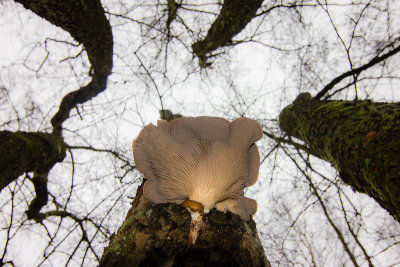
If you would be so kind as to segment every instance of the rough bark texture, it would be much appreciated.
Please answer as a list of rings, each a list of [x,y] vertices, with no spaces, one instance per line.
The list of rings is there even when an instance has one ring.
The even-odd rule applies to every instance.
[[[65,156],[65,148],[63,140],[54,135],[45,133],[36,133],[18,132],[0,131],[0,190],[2,189],[21,175],[26,172],[30,172],[42,169],[47,169],[53,166],[55,163],[63,160]]]
[[[142,187],[140,187],[123,224],[115,235],[111,237],[109,245],[105,250],[99,266],[233,266],[270,266],[257,234],[255,221],[251,220],[247,222],[242,220],[237,216],[229,212],[225,214],[214,209],[203,218],[205,224],[194,246],[189,241],[189,234],[191,222],[191,217],[189,212],[181,206],[174,204],[152,204],[142,196]]]
[[[207,54],[221,47],[232,44],[232,38],[244,29],[246,26],[256,14],[257,10],[261,7],[263,0],[250,0],[246,1],[238,0],[225,0],[222,8],[216,20],[214,21],[205,38],[196,42],[192,45],[193,51],[199,58],[200,65],[206,64]]]
[[[317,156],[331,163],[338,171],[342,180],[358,192],[366,193],[373,198],[400,223],[400,103],[374,103],[370,101],[323,101],[313,100],[309,94],[301,94],[295,102],[284,109],[280,115],[280,128],[289,135],[300,139],[307,143]]]
[[[105,16],[100,0],[73,0],[59,1],[37,0],[14,0],[20,3],[26,8],[55,25],[60,27],[70,33],[73,38],[80,43],[82,43],[86,51],[93,70],[92,81],[85,86],[64,96],[58,111],[52,119],[52,123],[54,132],[61,132],[61,125],[69,116],[69,111],[78,104],[84,103],[106,89],[107,78],[111,71],[112,67],[113,41],[111,27]]]

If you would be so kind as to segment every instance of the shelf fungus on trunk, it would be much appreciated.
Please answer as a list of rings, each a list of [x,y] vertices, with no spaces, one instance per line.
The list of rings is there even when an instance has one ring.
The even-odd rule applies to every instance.
[[[155,203],[164,203],[168,202],[180,204],[190,210],[192,217],[193,235],[192,239],[195,243],[197,232],[202,226],[202,217],[214,207],[223,212],[230,211],[247,221],[257,211],[257,204],[255,200],[244,197],[244,189],[257,181],[260,161],[259,152],[255,144],[262,136],[262,129],[256,121],[248,118],[238,118],[231,123],[223,118],[211,117],[182,117],[169,122],[160,119],[156,126],[149,124],[142,130],[133,144],[134,161],[139,171],[143,173],[147,180],[144,185],[143,194],[146,199]]]

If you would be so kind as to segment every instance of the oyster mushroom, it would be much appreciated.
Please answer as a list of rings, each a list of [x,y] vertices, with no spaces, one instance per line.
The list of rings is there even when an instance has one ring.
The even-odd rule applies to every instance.
[[[144,127],[133,144],[134,161],[139,171],[143,173],[147,180],[144,185],[143,193],[145,198],[154,203],[164,203],[168,202],[182,204],[192,210],[192,218],[207,213],[214,207],[221,211],[229,211],[240,216],[244,220],[248,220],[257,211],[257,204],[255,200],[244,197],[244,189],[257,181],[260,159],[258,150],[255,144],[262,136],[262,129],[256,121],[248,118],[238,118],[231,123],[223,118],[211,117],[182,117],[169,122],[160,119],[156,125],[150,124]]]

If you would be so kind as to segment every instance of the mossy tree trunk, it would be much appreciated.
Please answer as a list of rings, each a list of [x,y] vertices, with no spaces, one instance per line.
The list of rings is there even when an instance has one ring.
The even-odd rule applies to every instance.
[[[26,172],[30,172],[47,170],[52,167],[55,163],[60,162],[65,158],[65,145],[62,139],[52,134],[42,133],[13,132],[7,131],[0,131],[0,190]]]
[[[312,99],[309,94],[301,94],[294,102],[283,110],[280,115],[280,128],[289,135],[300,139],[307,143],[317,156],[331,163],[338,171],[342,180],[355,190],[367,194],[373,198],[400,223],[400,103],[374,103],[370,101],[320,101]]]
[[[140,187],[123,224],[115,235],[110,238],[110,243],[104,252],[100,263],[101,267],[110,266],[264,266],[270,266],[256,231],[256,225],[253,220],[243,221],[240,217],[229,212],[225,214],[214,209],[202,219],[205,223],[194,245],[189,241],[189,233],[191,225],[191,217],[189,212],[178,204],[152,204],[143,197],[142,187]]]

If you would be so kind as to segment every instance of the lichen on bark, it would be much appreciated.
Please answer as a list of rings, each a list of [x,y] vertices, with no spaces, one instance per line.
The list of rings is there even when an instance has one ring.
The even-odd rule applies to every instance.
[[[140,187],[123,224],[115,235],[110,238],[110,242],[101,259],[100,266],[270,266],[257,234],[255,222],[251,220],[247,222],[240,219],[240,217],[229,212],[225,214],[214,209],[204,217],[205,226],[201,230],[195,245],[191,245],[189,238],[191,219],[190,213],[179,205],[169,203],[163,204],[154,204],[146,200],[142,194],[142,188]]]
[[[338,171],[342,180],[355,190],[367,194],[374,199],[393,216],[400,223],[400,103],[375,103],[371,101],[319,101],[308,98],[299,97],[294,103],[286,107],[280,114],[280,128],[289,135],[301,139],[315,152],[317,156],[331,163]]]

